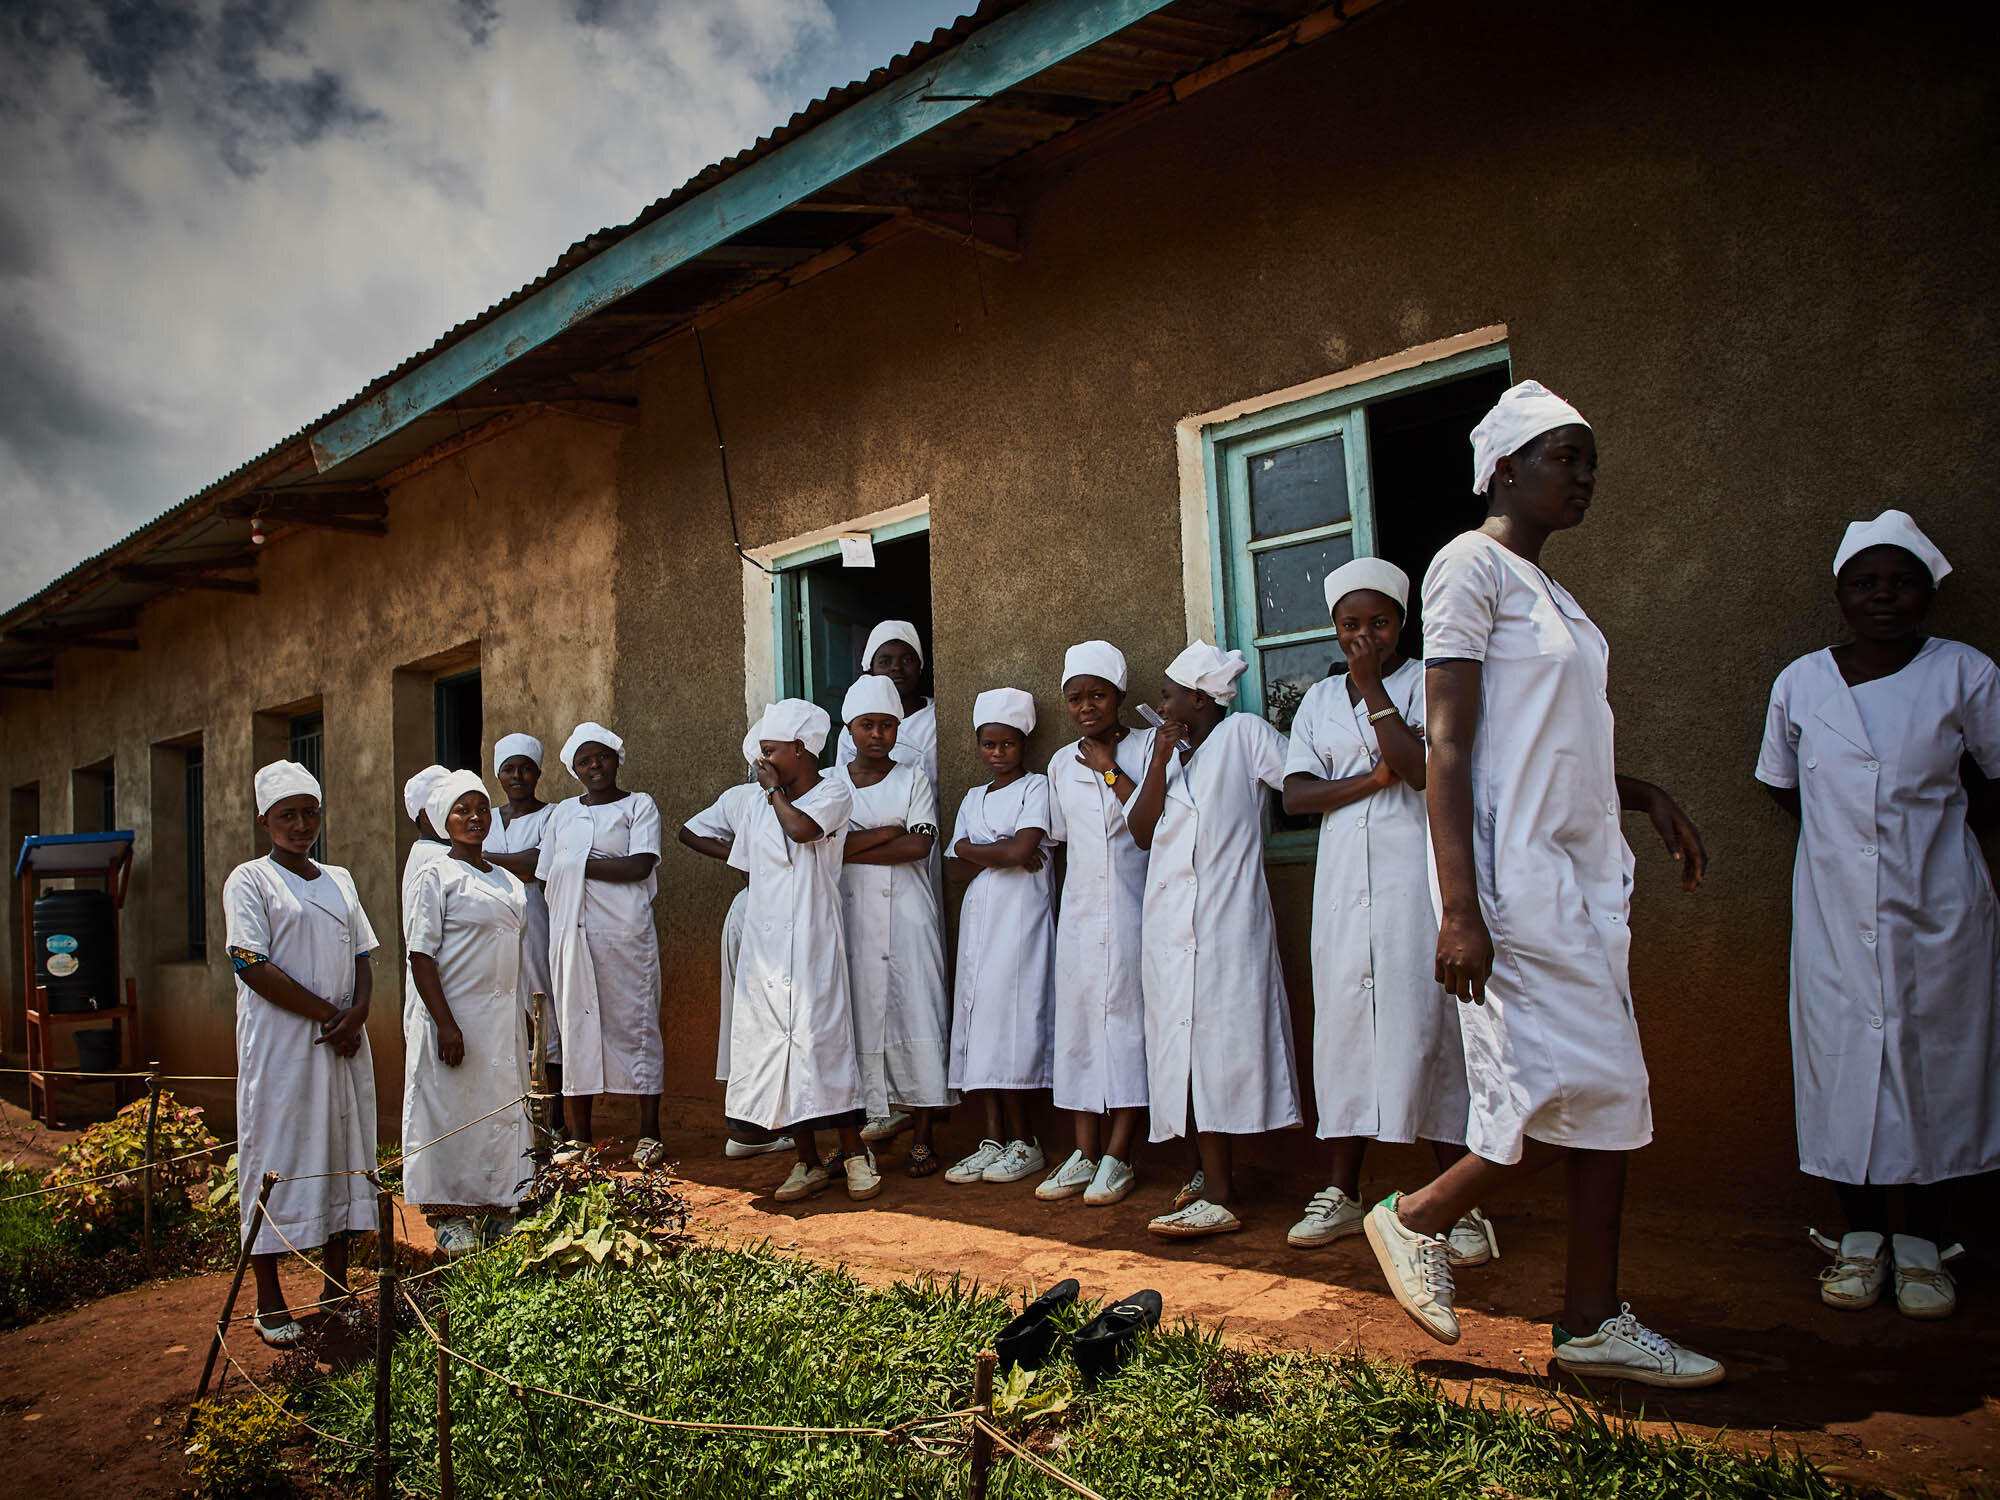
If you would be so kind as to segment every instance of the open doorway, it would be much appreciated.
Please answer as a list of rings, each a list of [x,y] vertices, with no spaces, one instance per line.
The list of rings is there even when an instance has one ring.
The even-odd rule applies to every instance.
[[[837,723],[847,687],[865,670],[862,655],[870,630],[883,619],[912,621],[922,638],[926,663],[924,693],[930,694],[931,595],[928,531],[873,544],[874,567],[845,567],[839,551],[820,556],[817,548],[796,564],[779,564],[779,687],[785,696],[807,698],[825,708]]]

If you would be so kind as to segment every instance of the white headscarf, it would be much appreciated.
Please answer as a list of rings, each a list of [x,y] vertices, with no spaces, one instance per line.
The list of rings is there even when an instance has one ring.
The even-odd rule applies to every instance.
[[[412,776],[404,785],[403,798],[407,816],[414,822],[425,809],[431,791],[441,779],[450,774],[449,769],[439,764],[432,764]]]
[[[759,726],[761,741],[799,741],[809,753],[817,756],[825,744],[831,729],[831,719],[825,710],[807,700],[787,698],[767,708]]]
[[[1576,409],[1533,379],[1522,381],[1506,391],[1472,431],[1473,463],[1473,493],[1484,495],[1492,483],[1499,458],[1515,453],[1535,438],[1560,427],[1573,424],[1590,426]]]
[[[876,651],[887,641],[897,640],[907,643],[916,653],[921,666],[924,659],[923,651],[916,628],[911,622],[898,620],[884,620],[874,627],[867,639],[862,661],[864,672],[871,667]]]
[[[1851,558],[1870,547],[1885,545],[1898,547],[1914,555],[1928,570],[1934,586],[1952,572],[1952,567],[1942,553],[1907,513],[1897,509],[1886,509],[1871,521],[1849,523],[1834,559],[1834,572],[1836,576]]]
[[[477,773],[469,770],[458,770],[449,773],[437,781],[428,794],[424,807],[433,828],[441,838],[449,839],[446,829],[446,819],[459,798],[472,790],[488,796],[483,781]]]
[[[849,688],[843,701],[841,712],[844,725],[863,715],[891,715],[899,721],[905,716],[900,693],[888,677],[870,674],[858,678]]]
[[[1025,737],[1033,731],[1036,721],[1035,703],[1031,694],[1017,688],[998,688],[981,692],[976,696],[973,712],[974,731],[985,724],[998,723],[1017,728]]]
[[[1391,598],[1406,614],[1410,581],[1407,574],[1394,564],[1377,557],[1358,557],[1329,573],[1323,587],[1330,616],[1341,598],[1351,592],[1362,589],[1372,590]]]
[[[1247,660],[1239,650],[1222,651],[1205,641],[1197,640],[1176,657],[1166,668],[1166,675],[1184,687],[1203,692],[1219,705],[1229,705],[1237,695],[1237,681],[1247,669]]]
[[[1065,686],[1073,678],[1082,675],[1094,676],[1109,682],[1122,693],[1128,686],[1128,673],[1126,659],[1118,648],[1103,640],[1090,640],[1071,646],[1065,654],[1062,682]]]
[[[531,760],[539,770],[543,763],[543,746],[537,738],[523,733],[511,733],[501,737],[496,743],[494,749],[494,765],[496,773],[509,759],[520,756]]]
[[[257,813],[262,817],[278,802],[292,796],[308,795],[323,803],[322,785],[305,766],[293,761],[281,760],[262,767],[255,773],[254,788]]]
[[[624,758],[624,740],[611,730],[594,721],[585,721],[576,727],[565,742],[561,754],[561,762],[564,769],[572,772],[575,756],[585,744],[596,742],[605,745],[615,753],[621,766]]]

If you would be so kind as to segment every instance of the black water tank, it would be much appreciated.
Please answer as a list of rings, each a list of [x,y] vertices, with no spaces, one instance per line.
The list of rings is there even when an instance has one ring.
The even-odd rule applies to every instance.
[[[87,890],[47,891],[33,903],[33,931],[37,983],[46,987],[51,1012],[84,1012],[116,1005],[118,982],[115,957],[115,910],[108,893]]]

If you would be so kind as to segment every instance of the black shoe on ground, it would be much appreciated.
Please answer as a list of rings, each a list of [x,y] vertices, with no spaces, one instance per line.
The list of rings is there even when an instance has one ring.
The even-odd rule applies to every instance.
[[[1076,1363],[1088,1380],[1112,1373],[1124,1363],[1141,1335],[1157,1328],[1162,1314],[1163,1300],[1159,1292],[1149,1289],[1134,1293],[1100,1313],[1073,1336],[1072,1350]]]
[[[1040,1369],[1046,1362],[1056,1342],[1059,1331],[1053,1319],[1054,1312],[1075,1303],[1080,1291],[1079,1283],[1074,1279],[1065,1279],[1035,1300],[997,1336],[994,1346],[1001,1370],[1016,1366],[1032,1371]]]

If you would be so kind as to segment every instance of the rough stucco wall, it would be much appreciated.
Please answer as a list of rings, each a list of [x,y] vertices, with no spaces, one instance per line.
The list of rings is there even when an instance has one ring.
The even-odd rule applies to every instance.
[[[1784,1003],[1791,832],[1749,779],[1770,679],[1791,656],[1836,638],[1827,563],[1843,522],[1893,503],[1913,509],[1960,565],[1935,624],[1989,650],[2000,568],[1980,489],[1995,437],[1995,205],[1979,190],[1994,158],[1994,91],[1966,37],[1849,32],[1809,36],[1737,21],[1571,4],[1499,7],[1409,0],[1319,44],[1201,93],[1029,192],[1023,260],[1007,266],[913,235],[720,325],[705,335],[730,449],[743,542],[752,547],[929,493],[944,801],[953,806],[975,770],[964,723],[974,692],[1007,681],[1038,693],[1043,757],[1065,738],[1054,680],[1064,645],[1100,633],[1125,646],[1142,692],[1184,638],[1174,421],[1458,332],[1505,323],[1517,374],[1542,377],[1593,417],[1606,464],[1593,517],[1546,558],[1608,632],[1624,765],[1673,788],[1707,832],[1715,862],[1710,886],[1683,900],[1647,827],[1627,822],[1640,861],[1635,982],[1652,1067],[1659,1138],[1641,1173],[1708,1191],[1794,1189]],[[643,424],[622,471],[617,708],[670,827],[734,780],[743,690],[738,578],[691,344],[673,344],[644,371]],[[661,900],[673,1093],[713,1101],[714,933],[733,887],[722,873],[670,850]],[[1303,1055],[1309,1030],[1308,868],[1272,870]]]
[[[388,540],[299,531],[272,540],[261,558],[259,596],[180,594],[142,613],[136,655],[71,650],[59,659],[54,694],[8,693],[0,729],[0,768],[9,787],[40,780],[43,832],[68,831],[70,770],[115,750],[119,822],[138,833],[133,886],[122,928],[125,973],[140,976],[143,1048],[170,1072],[233,1073],[233,991],[223,946],[222,883],[236,863],[255,856],[253,715],[320,694],[324,708],[328,862],[349,867],[379,940],[370,1028],[384,1140],[399,1134],[402,1051],[399,887],[403,777],[418,767],[394,761],[391,684],[395,667],[478,640],[486,739],[520,727],[557,746],[577,719],[606,712],[615,643],[607,583],[612,566],[616,453],[624,433],[599,424],[554,417],[531,423],[418,474],[391,492]],[[203,735],[209,963],[156,962],[149,905],[155,879],[180,877],[152,867],[150,745],[192,732]],[[233,1098],[226,1086],[187,1087],[187,1095],[230,1114]],[[552,777],[552,796],[575,791]]]

